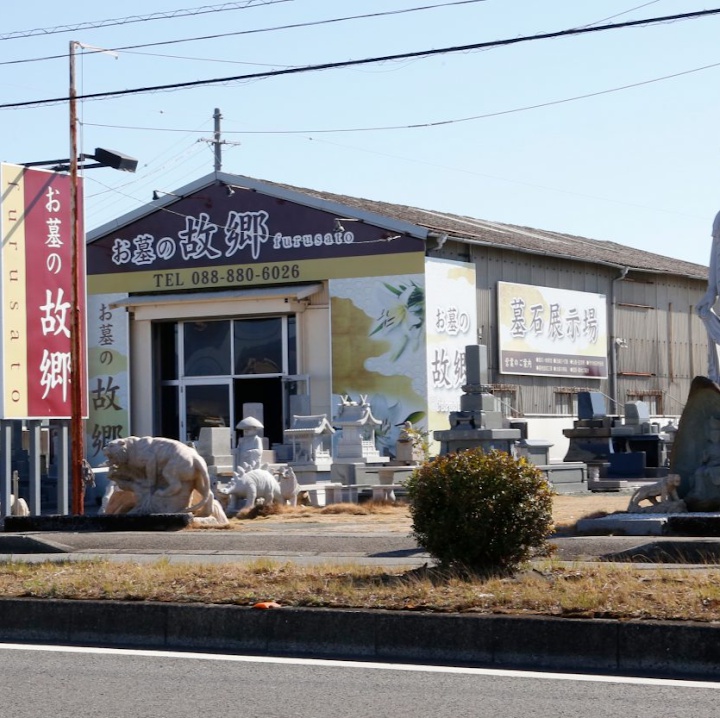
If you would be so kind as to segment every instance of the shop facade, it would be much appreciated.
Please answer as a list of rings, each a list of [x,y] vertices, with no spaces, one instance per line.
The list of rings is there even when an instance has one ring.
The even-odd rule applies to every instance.
[[[212,175],[91,234],[88,244],[88,363],[90,411],[86,429],[87,454],[91,464],[101,463],[103,444],[121,435],[160,435],[194,442],[203,426],[235,427],[248,410],[260,411],[269,445],[282,444],[295,416],[326,414],[331,421],[342,398],[368,401],[382,426],[375,432],[380,450],[392,454],[399,427],[408,420],[428,431],[446,426],[447,412],[457,408],[464,377],[464,346],[477,340],[474,267],[464,262],[426,257],[426,229],[370,212],[348,214],[346,206],[278,186],[228,175]]]
[[[408,420],[427,432],[448,428],[448,413],[458,408],[465,376],[464,347],[478,343],[487,346],[487,381],[508,417],[527,419],[533,436],[553,441],[552,458],[564,456],[563,433],[576,416],[578,392],[593,390],[606,396],[608,413],[622,414],[625,401],[646,401],[653,416],[679,417],[693,377],[707,371],[707,337],[693,307],[705,290],[708,268],[611,243],[283,185],[215,172],[89,234],[87,247],[89,418],[85,437],[90,463],[102,462],[102,445],[119,435],[161,435],[192,442],[202,426],[235,426],[249,407],[260,407],[268,443],[280,445],[295,416],[326,414],[331,423],[343,398],[370,402],[373,415],[382,422],[375,435],[381,453],[392,454],[400,426]]]

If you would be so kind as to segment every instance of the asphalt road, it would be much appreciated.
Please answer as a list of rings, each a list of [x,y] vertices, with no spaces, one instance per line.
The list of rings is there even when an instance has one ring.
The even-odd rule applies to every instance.
[[[3,679],[0,683],[0,718],[75,718],[168,716],[172,718],[197,718],[201,716],[241,715],[245,718],[378,718],[467,717],[518,718],[581,716],[588,718],[644,718],[648,716],[716,718],[720,684],[553,674],[540,674],[460,668],[232,656],[51,647],[0,646]]]

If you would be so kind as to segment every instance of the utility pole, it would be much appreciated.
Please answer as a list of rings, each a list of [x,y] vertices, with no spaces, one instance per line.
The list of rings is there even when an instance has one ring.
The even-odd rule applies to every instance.
[[[213,142],[215,159],[214,168],[215,172],[220,172],[222,165],[222,152],[221,145],[222,147],[221,132],[221,122],[222,116],[219,108],[215,108],[214,113],[214,138]]]
[[[69,86],[70,154],[69,168],[71,195],[71,248],[72,300],[71,333],[70,384],[71,393],[70,450],[71,476],[71,509],[73,514],[81,516],[84,512],[84,497],[83,462],[85,455],[83,416],[83,346],[81,329],[82,323],[80,295],[83,285],[82,253],[80,243],[84,238],[80,237],[79,226],[77,115],[77,100],[75,76],[75,58],[76,48],[81,44],[75,41],[69,41]]]
[[[222,145],[239,145],[242,143],[223,140],[221,134],[221,123],[222,115],[219,108],[215,108],[213,116],[214,122],[214,126],[213,139],[201,138],[197,141],[209,143],[213,146],[214,162],[214,171],[217,173],[222,170]]]
[[[79,172],[79,161],[76,74],[76,52],[78,48],[86,48],[117,56],[114,52],[90,46],[71,39],[69,43],[69,107],[70,141],[69,175],[70,179],[71,240],[72,307],[70,333],[70,371],[71,415],[70,420],[71,510],[74,515],[84,514],[85,465],[84,404],[86,375],[85,366],[84,313],[80,308],[85,306],[85,239],[80,230]]]

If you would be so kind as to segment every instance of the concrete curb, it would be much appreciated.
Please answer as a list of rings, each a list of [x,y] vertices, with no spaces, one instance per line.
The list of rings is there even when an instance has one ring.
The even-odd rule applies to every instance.
[[[272,656],[285,656],[464,665],[504,668],[715,679],[720,663],[720,626],[688,622],[630,621],[408,612],[297,608],[262,610],[236,606],[139,602],[0,599],[0,641],[26,643],[52,642],[67,645],[85,645],[218,652]]]

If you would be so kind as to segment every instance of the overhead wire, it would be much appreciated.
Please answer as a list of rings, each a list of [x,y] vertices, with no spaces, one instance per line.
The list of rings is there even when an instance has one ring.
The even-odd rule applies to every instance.
[[[650,0],[650,1],[623,11],[579,27],[591,27],[600,23],[602,23],[630,13],[647,6],[655,4],[661,0]]]
[[[197,60],[199,58],[184,58],[176,56],[152,53],[131,52],[140,48],[155,47],[201,41],[214,40],[229,37],[319,26],[363,19],[375,19],[383,17],[461,5],[474,4],[488,0],[453,0],[450,2],[433,4],[409,8],[333,18],[323,20],[252,29],[198,36],[186,38],[122,46],[109,49],[114,52],[124,52],[132,54]],[[42,57],[4,61],[0,62],[0,66],[67,58],[66,53]],[[92,54],[100,50],[89,50],[86,54]],[[258,63],[237,63],[241,64],[260,64]]]
[[[195,141],[180,150],[161,165],[141,175],[136,175],[130,180],[121,182],[113,187],[124,188],[132,188],[137,192],[149,192],[162,183],[161,178],[175,171],[180,166],[184,166],[204,152],[204,148],[198,146]],[[92,214],[96,214],[101,208],[104,212],[110,206],[116,205],[120,198],[115,201],[109,199],[102,208],[98,207]],[[98,194],[88,194],[87,199],[94,199]],[[110,185],[105,185],[108,190],[112,189]],[[147,162],[144,166],[151,163]]]
[[[713,9],[590,27],[565,30],[491,41],[365,58],[354,60],[331,62],[250,74],[166,84],[136,88],[90,93],[78,95],[77,100],[95,100],[166,91],[189,89],[204,86],[290,75],[325,70],[360,66],[403,59],[426,57],[495,47],[508,46],[525,42],[553,39],[591,33],[686,20],[720,14],[720,8]],[[0,109],[17,109],[23,107],[36,107],[67,102],[69,98],[65,96],[53,98],[0,104]]]
[[[88,21],[73,25],[65,25],[48,28],[38,28],[22,31],[14,31],[7,33],[0,33],[0,41],[19,39],[37,36],[45,36],[106,27],[158,20],[162,20],[235,10],[248,9],[252,7],[272,5],[280,3],[290,2],[294,0],[244,0],[240,2],[234,2],[217,5],[207,5],[194,8],[179,9],[170,11],[158,12],[143,16],[135,15],[96,21]]]
[[[262,135],[273,135],[351,133],[420,129],[455,124],[513,114],[591,98],[635,88],[718,67],[720,62],[620,86],[555,100],[485,113],[466,117],[399,125],[388,125],[368,127],[341,128],[269,130],[224,130],[223,134]],[[188,133],[201,131],[178,128],[168,128],[140,126],[117,125],[106,123],[85,123],[91,126],[114,129]]]
[[[365,128],[351,128],[331,130],[288,130],[282,131],[226,131],[226,133],[235,134],[302,134],[328,132],[351,132],[392,129],[411,129],[436,126],[446,124],[453,124],[457,122],[463,122],[517,112],[525,111],[562,103],[578,100],[627,89],[651,83],[669,79],[694,72],[696,72],[718,66],[720,63],[717,63],[665,76],[618,87],[569,98],[541,103],[537,105],[523,107],[468,117],[425,123],[416,123],[411,125]],[[612,18],[654,3],[649,2],[610,17]],[[674,19],[678,19],[681,16],[669,16],[665,18],[656,19],[655,22]],[[171,130],[165,131],[184,132],[188,133],[201,131],[199,130]],[[638,21],[631,23],[624,23],[618,26],[625,26],[637,24],[640,22],[645,23],[648,21]],[[92,126],[113,126],[91,123],[86,123]],[[625,202],[623,202],[631,206],[642,207],[644,206]],[[345,19],[355,19],[358,17],[368,17],[366,16],[354,16]],[[514,181],[504,178],[494,178],[510,182]],[[544,187],[544,189],[551,189],[555,191],[564,191],[554,188],[550,188]],[[701,14],[712,14],[717,11],[704,12]],[[141,129],[139,128],[131,128],[118,126],[123,129]],[[114,188],[108,187],[107,191],[115,191]],[[341,21],[341,18],[325,22]],[[615,201],[615,200],[604,198],[599,198],[608,201]],[[463,2],[450,4],[466,4],[467,0]],[[693,14],[684,14],[683,18],[689,15],[695,16],[694,12]],[[141,128],[144,129],[157,129],[161,130],[163,128]],[[584,26],[584,28],[593,27],[590,25]],[[590,195],[580,195],[582,196],[593,197]],[[566,34],[575,34],[568,31]],[[369,16],[374,16],[378,14],[372,14]],[[451,170],[457,168],[447,168]],[[146,53],[137,53],[141,55]],[[582,193],[573,193],[577,195]],[[604,18],[606,20],[611,18]]]
[[[660,207],[656,207],[579,192],[575,190],[567,190],[555,187],[483,173],[470,169],[455,167],[412,157],[408,157],[400,155],[348,145],[324,139],[315,139],[309,136],[307,140],[326,144],[336,147],[373,154],[395,160],[399,160],[440,169],[448,170],[474,176],[486,178],[570,195],[609,202],[642,209],[647,209],[664,213],[698,219],[699,216]]]

